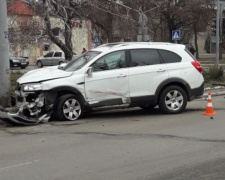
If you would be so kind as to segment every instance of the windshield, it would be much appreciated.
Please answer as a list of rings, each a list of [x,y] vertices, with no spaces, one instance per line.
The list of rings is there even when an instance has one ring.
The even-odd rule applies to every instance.
[[[75,71],[81,68],[94,58],[102,52],[93,51],[89,51],[87,52],[75,59],[70,62],[65,66],[64,70],[67,71]]]

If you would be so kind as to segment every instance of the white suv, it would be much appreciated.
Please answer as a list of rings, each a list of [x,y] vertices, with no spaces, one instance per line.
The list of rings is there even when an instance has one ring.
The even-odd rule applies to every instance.
[[[16,123],[30,124],[48,120],[52,113],[55,118],[62,120],[77,120],[86,110],[109,107],[140,107],[144,109],[151,109],[158,105],[162,112],[172,114],[183,112],[188,102],[203,94],[204,84],[204,80],[202,74],[202,68],[199,62],[186,50],[184,45],[165,43],[150,43],[152,42],[142,43],[132,42],[130,43],[115,43],[103,45],[89,51],[69,63],[62,68],[52,67],[35,70],[28,72],[18,80],[17,95],[17,106],[18,108],[16,113],[8,113],[9,119]]]

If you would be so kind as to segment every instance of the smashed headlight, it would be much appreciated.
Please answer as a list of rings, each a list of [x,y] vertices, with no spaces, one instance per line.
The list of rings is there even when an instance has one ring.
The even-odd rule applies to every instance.
[[[27,92],[38,91],[42,90],[43,86],[43,84],[41,83],[35,83],[31,84],[24,84],[22,88],[23,91]]]

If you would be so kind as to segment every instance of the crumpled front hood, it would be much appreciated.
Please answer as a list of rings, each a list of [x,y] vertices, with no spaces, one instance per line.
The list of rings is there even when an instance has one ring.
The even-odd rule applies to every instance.
[[[50,67],[34,70],[30,71],[25,74],[16,81],[20,84],[29,83],[33,83],[40,82],[53,79],[63,78],[71,76],[73,73],[74,72],[69,72],[62,70],[58,69],[58,66],[52,66],[54,67]]]

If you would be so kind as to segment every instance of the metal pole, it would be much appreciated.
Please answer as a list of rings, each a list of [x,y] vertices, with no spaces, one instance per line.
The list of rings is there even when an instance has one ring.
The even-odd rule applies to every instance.
[[[7,107],[5,106],[9,105],[10,89],[10,79],[9,60],[9,49],[8,36],[7,19],[7,15],[6,0],[0,0],[0,105],[4,107]]]
[[[217,0],[217,11],[216,26],[216,64],[218,67],[219,63],[219,57],[220,43],[219,45],[220,41],[220,2],[221,1]]]

